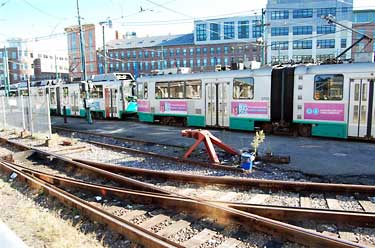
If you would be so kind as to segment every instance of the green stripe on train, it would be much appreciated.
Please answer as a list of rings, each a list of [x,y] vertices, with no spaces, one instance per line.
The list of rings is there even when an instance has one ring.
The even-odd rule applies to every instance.
[[[346,139],[348,137],[347,135],[347,131],[348,127],[346,123],[328,122],[316,122],[312,121],[296,120],[292,121],[295,123],[304,124],[311,124],[312,126],[312,136],[340,138]]]
[[[207,126],[205,124],[205,117],[202,115],[194,115],[174,114],[154,114],[150,113],[138,112],[138,116],[140,121],[145,122],[154,122],[155,116],[171,116],[182,117],[186,117],[187,121],[187,126],[203,127]]]
[[[271,120],[267,119],[260,119],[248,118],[230,117],[230,121],[229,126],[230,129],[239,130],[254,131],[255,123],[257,121],[264,122],[268,122]]]

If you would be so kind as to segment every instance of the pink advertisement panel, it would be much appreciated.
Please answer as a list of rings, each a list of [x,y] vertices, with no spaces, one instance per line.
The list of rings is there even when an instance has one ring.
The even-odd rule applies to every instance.
[[[345,104],[341,104],[321,103],[305,103],[304,106],[304,119],[315,120],[337,121],[344,121],[345,115],[344,108],[345,110]]]
[[[141,100],[137,100],[137,108],[138,112],[150,112],[150,105],[149,101]]]
[[[185,101],[160,101],[160,112],[163,113],[175,113],[186,114],[187,112],[187,102]]]
[[[268,103],[266,102],[232,102],[231,105],[231,112],[233,116],[237,116],[256,115],[267,115],[268,113]]]

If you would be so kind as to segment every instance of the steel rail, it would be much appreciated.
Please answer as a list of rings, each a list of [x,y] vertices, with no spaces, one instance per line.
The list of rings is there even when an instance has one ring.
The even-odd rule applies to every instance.
[[[375,194],[375,186],[371,185],[336,184],[330,183],[299,182],[271,180],[262,179],[242,178],[209,176],[190,175],[179,173],[159,171],[122,166],[98,162],[80,159],[73,159],[73,161],[90,165],[105,170],[118,173],[123,173],[128,175],[149,177],[155,179],[164,179],[206,185],[210,185],[214,184],[227,186],[230,187],[234,186],[244,188],[255,187],[265,189],[287,190],[293,192],[320,192],[333,193],[331,192],[340,193],[354,193]]]
[[[303,182],[296,182],[260,179],[238,178],[234,178],[211,176],[206,176],[188,175],[180,173],[175,173],[158,171],[114,165],[79,159],[70,159],[66,157],[29,147],[25,145],[0,137],[0,141],[19,147],[24,150],[32,150],[46,157],[53,157],[66,163],[69,163],[77,167],[101,174],[111,180],[119,182],[123,184],[133,186],[133,182],[140,185],[138,186],[146,190],[153,191],[148,184],[139,184],[140,182],[132,179],[114,174],[114,172],[119,173],[125,173],[130,175],[145,176],[160,179],[160,178],[165,179],[200,184],[206,185],[209,184],[216,184],[226,186],[246,188],[250,188],[255,187],[265,189],[287,190],[293,192],[308,192],[345,193],[352,193],[375,194],[375,186],[371,185],[361,185],[343,184],[325,183]],[[166,192],[160,189],[154,186],[154,191],[164,193]]]
[[[210,168],[227,170],[228,171],[243,172],[245,171],[241,168],[236,167],[228,166],[212,163],[183,158],[170,156],[158,153],[139,150],[138,149],[128,148],[120,146],[108,144],[100,142],[92,141],[86,141],[86,142],[99,146],[116,150],[125,151],[131,153],[140,154],[153,157],[157,157],[162,159],[176,162],[181,163],[186,163]]]
[[[57,187],[39,179],[31,175],[28,175],[14,167],[0,162],[0,169],[5,173],[17,173],[17,179],[21,179],[25,183],[26,183],[32,188],[40,190],[41,188],[51,196],[56,198],[66,206],[77,208],[85,215],[91,219],[107,225],[111,229],[118,233],[123,234],[134,242],[149,247],[157,248],[164,247],[183,247],[178,244],[157,235],[130,222],[126,221],[90,204],[75,196]]]
[[[312,245],[318,247],[363,247],[361,245],[331,237],[302,228],[287,224],[267,218],[237,210],[226,206],[209,202],[199,202],[192,199],[184,199],[176,197],[155,195],[147,193],[133,192],[122,190],[80,182],[78,185],[74,180],[54,177],[50,178],[42,174],[41,178],[58,185],[72,188],[77,187],[81,189],[90,190],[102,195],[112,195],[148,204],[152,203],[168,209],[177,209],[189,212],[195,216],[202,217],[204,216],[213,218],[219,223],[223,225],[236,223],[247,229],[263,232],[277,238],[282,238],[290,241],[308,245]],[[3,163],[0,163],[1,166],[10,173],[15,170],[18,173],[23,173],[21,170]],[[35,176],[35,173],[31,173]]]
[[[336,223],[343,223],[356,224],[360,226],[375,226],[375,213],[371,213],[340,210],[319,209],[311,208],[296,207],[278,206],[258,204],[251,204],[231,202],[221,201],[211,201],[205,200],[205,201],[234,208],[243,211],[255,214],[272,219],[292,221],[309,219],[317,221],[330,221]],[[28,168],[8,162],[4,161],[5,164],[16,167],[18,169],[29,174],[32,174],[37,177],[52,184],[56,184],[57,186],[66,181],[73,182],[76,187],[82,186],[83,190],[85,185],[89,185],[92,187],[100,187],[104,190],[101,194],[106,195],[108,191],[113,191],[125,193],[135,193],[146,194],[156,196],[169,196],[168,194],[164,194],[128,189],[85,182],[75,179],[58,176]],[[176,199],[193,199],[201,202],[201,199],[186,197],[178,195],[180,196],[175,196]],[[125,195],[121,195],[121,198],[124,199]]]

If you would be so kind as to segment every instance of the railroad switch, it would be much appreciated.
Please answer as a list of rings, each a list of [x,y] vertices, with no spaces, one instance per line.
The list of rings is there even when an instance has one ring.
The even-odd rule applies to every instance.
[[[181,130],[181,135],[185,137],[191,138],[195,138],[197,140],[189,149],[185,154],[184,157],[185,159],[189,157],[194,150],[198,147],[201,142],[204,142],[205,147],[211,162],[219,164],[220,162],[216,153],[214,146],[215,145],[229,153],[233,155],[239,155],[239,153],[234,149],[228,145],[224,143],[219,139],[211,134],[210,132],[206,130],[197,129],[193,130],[191,129]]]

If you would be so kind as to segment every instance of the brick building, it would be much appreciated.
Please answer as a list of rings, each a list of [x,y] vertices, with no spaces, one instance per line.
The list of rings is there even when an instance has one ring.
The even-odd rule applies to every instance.
[[[81,61],[80,42],[79,27],[80,26],[76,25],[65,28],[65,32],[67,32],[68,46],[69,68],[69,76],[71,80],[79,80],[83,78]],[[86,24],[82,26],[84,50],[86,63],[86,73],[88,77],[92,75],[98,74],[97,67],[96,43],[95,32],[95,24]]]
[[[10,84],[17,83],[20,81],[20,62],[18,55],[18,48],[16,47],[9,47],[7,48],[0,48],[0,84],[3,85],[5,84],[5,77],[9,76],[9,80]],[[8,66],[9,74],[10,75],[7,75],[6,70],[6,66]],[[7,58],[8,63],[4,65],[4,59],[5,59]]]
[[[141,74],[147,74],[154,70],[179,67],[190,67],[193,72],[204,71],[213,71],[216,65],[231,65],[232,62],[261,61],[261,49],[256,43],[256,39],[261,36],[260,29],[254,25],[255,21],[260,19],[258,16],[249,16],[245,17],[236,17],[195,21],[195,31],[192,33],[179,35],[157,36],[140,38],[132,37],[110,41],[107,45],[107,67],[109,72],[125,71],[130,72],[137,76]],[[103,51],[98,51],[98,69],[99,73],[104,73],[104,62]]]
[[[375,10],[355,10],[353,13],[353,29],[354,29],[366,34],[371,37],[375,37]],[[357,46],[353,47],[352,52],[352,57],[355,62],[374,62],[375,58],[375,41],[369,42],[366,40],[362,40]],[[362,37],[362,35],[358,34],[353,34],[353,43]]]

